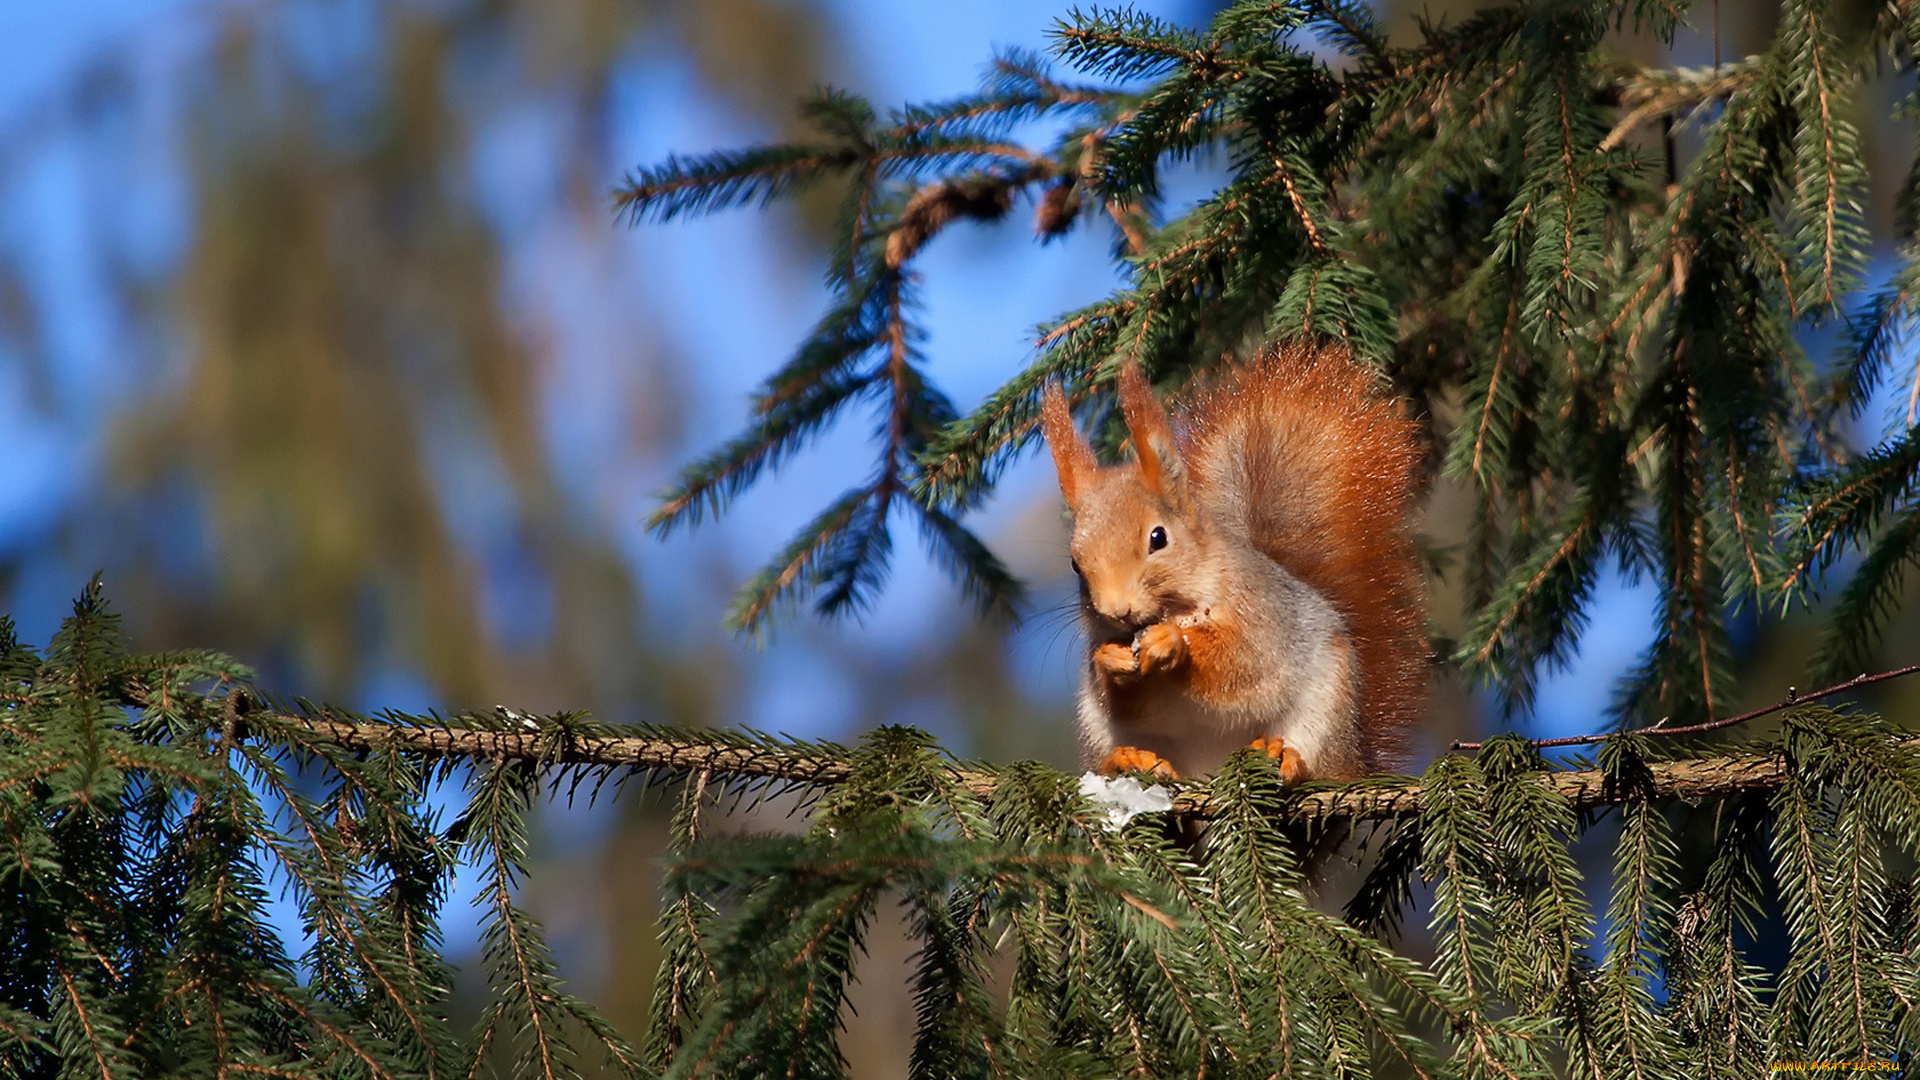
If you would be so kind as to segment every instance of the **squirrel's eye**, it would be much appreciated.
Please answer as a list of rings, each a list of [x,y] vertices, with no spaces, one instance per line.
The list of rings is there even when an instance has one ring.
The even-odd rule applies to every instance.
[[[1070,559],[1070,567],[1077,576],[1084,577],[1084,574],[1076,559]]]
[[[1149,552],[1161,550],[1167,546],[1168,538],[1164,528],[1156,525],[1149,534]]]

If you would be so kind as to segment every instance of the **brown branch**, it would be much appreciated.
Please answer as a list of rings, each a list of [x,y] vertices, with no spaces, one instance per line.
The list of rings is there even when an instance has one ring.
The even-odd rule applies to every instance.
[[[1597,146],[1603,152],[1621,146],[1634,130],[1656,117],[1670,117],[1712,101],[1726,98],[1758,81],[1761,71],[1759,64],[1751,60],[1734,67],[1703,71],[1671,70],[1666,69],[1649,71],[1637,77],[1625,79],[1611,88],[1627,111]]]
[[[1114,128],[1132,118],[1134,111],[1128,110],[1109,124],[1089,130],[1081,139],[1081,153],[1079,167],[1079,183],[1098,199],[1110,218],[1126,239],[1128,254],[1138,256],[1145,252],[1148,240],[1138,225],[1139,209],[1137,204],[1116,202],[1099,193],[1097,181],[1100,163],[1108,136]]]
[[[1602,733],[1529,741],[1535,748],[1551,748],[1595,744],[1619,734],[1655,736],[1673,736],[1703,733],[1733,726],[1793,707],[1869,685],[1920,672],[1919,664],[1869,675],[1864,674],[1807,695],[1800,695],[1790,690],[1788,697],[1770,705],[1735,716],[1682,727],[1664,727],[1670,716],[1654,724],[1620,733]],[[1455,741],[1449,748],[1454,751],[1475,751],[1484,746],[1482,742]]]
[[[319,740],[355,752],[396,751],[488,761],[519,759],[551,765],[649,769],[708,776],[715,780],[763,780],[824,787],[846,781],[850,770],[844,762],[801,751],[761,745],[725,745],[652,736],[558,735],[554,732],[432,727],[283,714],[274,718],[281,724],[309,732]],[[1776,753],[1737,751],[1720,757],[1651,763],[1651,796],[1660,799],[1699,799],[1779,786],[1788,777],[1787,764]],[[1314,785],[1295,794],[1283,813],[1286,819],[1307,822],[1332,818],[1387,819],[1418,816],[1424,808],[1422,784],[1414,778],[1378,778],[1349,783]],[[1602,770],[1552,770],[1544,780],[1577,808],[1595,808],[1625,802],[1632,794],[1613,788]],[[1180,785],[1174,812],[1200,819],[1214,817],[1218,810],[1203,787]],[[999,780],[990,773],[955,768],[954,783],[977,796],[991,799]]]
[[[1303,228],[1310,247],[1316,256],[1325,256],[1329,250],[1312,216],[1310,208],[1299,191],[1283,156],[1275,151],[1272,155],[1276,172],[1283,186],[1290,204]]]
[[[850,771],[842,761],[753,745],[737,745],[644,736],[562,735],[542,728],[529,716],[524,731],[344,721],[323,712],[319,715],[280,714],[274,718],[281,724],[307,730],[320,740],[356,753],[391,751],[417,753],[432,757],[467,758],[479,761],[519,760],[566,766],[605,766],[707,774],[714,779],[762,777],[823,786],[845,781]]]
[[[1054,170],[1050,162],[1029,167],[1017,175],[979,176],[963,179],[947,179],[925,185],[916,190],[905,205],[887,237],[884,255],[885,267],[895,272],[921,250],[931,238],[952,223],[963,218],[983,222],[996,221],[1008,212],[1015,190],[1052,178]]]

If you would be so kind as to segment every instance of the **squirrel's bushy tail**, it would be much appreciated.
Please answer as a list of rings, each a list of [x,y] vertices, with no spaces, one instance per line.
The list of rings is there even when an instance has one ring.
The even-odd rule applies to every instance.
[[[1236,365],[1200,390],[1188,407],[1185,456],[1201,507],[1223,528],[1245,529],[1252,546],[1325,595],[1345,616],[1360,660],[1362,714],[1369,767],[1377,771],[1399,767],[1409,729],[1424,712],[1428,674],[1425,591],[1410,521],[1423,467],[1421,430],[1376,374],[1355,363],[1345,348],[1294,342],[1271,345],[1250,363]]]

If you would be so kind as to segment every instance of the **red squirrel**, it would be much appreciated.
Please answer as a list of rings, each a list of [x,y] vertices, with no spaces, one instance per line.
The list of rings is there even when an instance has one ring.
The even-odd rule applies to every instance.
[[[1278,758],[1285,781],[1355,778],[1393,765],[1403,750],[1406,730],[1422,715],[1427,679],[1425,588],[1410,523],[1423,456],[1419,427],[1395,398],[1342,347],[1279,343],[1204,384],[1172,418],[1132,363],[1121,371],[1118,388],[1135,460],[1103,468],[1076,428],[1061,388],[1050,384],[1043,399],[1043,429],[1073,521],[1071,549],[1089,650],[1079,697],[1079,723],[1089,762],[1101,772],[1148,771],[1164,777],[1209,775],[1236,749],[1251,746]]]

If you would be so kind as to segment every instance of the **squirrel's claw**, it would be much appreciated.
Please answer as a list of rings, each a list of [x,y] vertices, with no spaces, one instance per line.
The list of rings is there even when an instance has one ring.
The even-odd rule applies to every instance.
[[[1262,736],[1251,743],[1249,748],[1265,753],[1271,758],[1278,758],[1283,782],[1289,785],[1300,783],[1307,778],[1307,771],[1302,758],[1298,751],[1285,745],[1283,740],[1277,736]]]
[[[1130,747],[1118,747],[1109,753],[1095,771],[1103,775],[1112,775],[1129,772],[1146,772],[1162,779],[1176,779],[1177,775],[1171,764],[1151,751]]]

